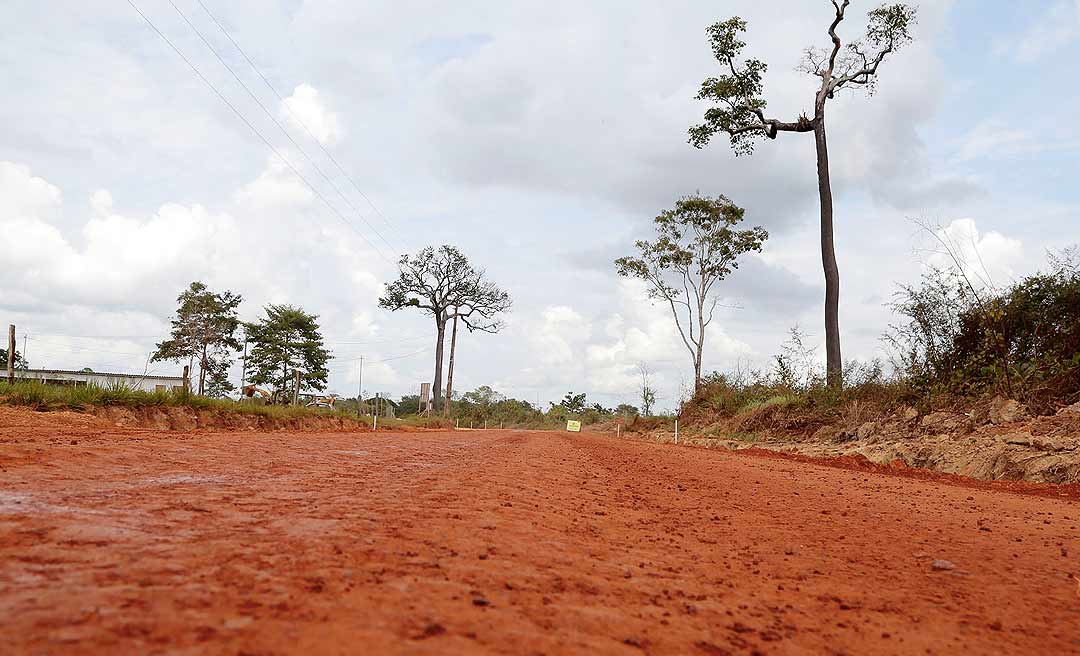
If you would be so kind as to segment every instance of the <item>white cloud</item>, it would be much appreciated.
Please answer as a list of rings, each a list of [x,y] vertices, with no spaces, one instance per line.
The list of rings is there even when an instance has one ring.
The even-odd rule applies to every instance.
[[[975,219],[964,218],[951,221],[948,225],[936,230],[936,243],[930,247],[933,253],[928,260],[929,265],[945,268],[953,266],[957,262],[967,276],[975,283],[983,286],[996,287],[1004,286],[1013,280],[1024,260],[1023,243],[1018,239],[1011,238],[997,231],[980,232]]]
[[[563,367],[575,365],[580,362],[580,349],[588,340],[592,332],[592,323],[571,307],[563,305],[549,307],[543,310],[539,324],[528,332],[537,361],[546,367]]]
[[[45,216],[55,218],[62,207],[62,195],[60,189],[41,178],[32,175],[28,166],[9,162],[0,161],[0,220]]]
[[[257,210],[270,210],[279,211],[293,209],[311,202],[315,197],[308,186],[276,155],[270,154],[267,158],[267,165],[257,178],[241,187],[234,195],[235,200],[242,205]],[[284,157],[290,156],[283,152]]]
[[[0,231],[21,238],[0,240],[0,258],[7,264],[2,275],[3,288],[20,287],[51,303],[132,307],[150,300],[160,285],[179,286],[193,272],[214,268],[215,247],[208,245],[235,240],[233,219],[226,215],[213,215],[200,206],[163,205],[151,218],[142,220],[111,213],[111,197],[106,190],[95,192],[91,199],[93,214],[82,226],[80,244],[64,235],[54,222],[63,201],[58,189],[31,175],[28,169],[2,162],[0,168],[7,171],[6,184],[41,195],[34,203],[34,212],[27,215],[25,195],[0,196],[0,218]]]
[[[309,84],[304,83],[297,86],[291,95],[285,98],[284,105],[281,109],[281,115],[300,130],[308,130],[321,143],[325,145],[337,141],[342,135],[342,129],[338,116],[327,109],[318,91]]]
[[[113,199],[111,193],[107,190],[101,189],[94,192],[91,196],[90,201],[90,205],[93,213],[98,216],[106,216],[112,213],[113,207]]]

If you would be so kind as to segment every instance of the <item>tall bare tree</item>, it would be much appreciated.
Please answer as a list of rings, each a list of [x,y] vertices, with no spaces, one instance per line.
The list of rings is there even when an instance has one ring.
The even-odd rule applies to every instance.
[[[655,389],[651,383],[651,378],[652,370],[643,362],[639,362],[637,366],[642,380],[641,393],[641,397],[642,416],[648,417],[651,416],[653,407],[656,403],[657,397]]]
[[[760,227],[737,231],[736,226],[743,220],[744,211],[722,195],[716,198],[689,196],[678,201],[673,209],[662,212],[654,221],[657,233],[656,241],[636,241],[638,255],[615,259],[616,270],[621,276],[638,278],[648,283],[650,297],[668,304],[674,317],[679,334],[692,359],[695,376],[695,391],[701,387],[702,360],[706,339],[706,330],[712,321],[720,297],[715,286],[738,266],[738,257],[750,251],[760,252],[769,233]]]
[[[739,60],[745,44],[740,38],[748,23],[737,17],[709,26],[708,33],[713,52],[724,71],[722,75],[704,80],[697,98],[717,103],[704,114],[705,123],[690,128],[690,142],[696,147],[704,147],[716,133],[727,133],[736,155],[752,153],[756,141],[761,138],[775,139],[779,132],[813,132],[815,140],[820,208],[820,243],[826,285],[825,318],[827,377],[831,385],[842,385],[842,359],[838,316],[839,294],[839,273],[836,261],[833,231],[833,207],[825,122],[826,103],[846,88],[863,88],[873,93],[879,67],[886,57],[911,41],[910,31],[916,20],[916,9],[904,3],[882,5],[870,11],[867,31],[863,39],[843,44],[836,30],[844,19],[851,0],[831,0],[834,15],[827,31],[832,44],[824,49],[810,47],[806,50],[800,70],[822,79],[815,94],[813,118],[802,113],[795,122],[784,122],[766,115],[762,78],[768,66],[758,59]]]
[[[504,326],[498,315],[511,309],[511,300],[509,294],[487,280],[485,270],[474,268],[459,250],[448,244],[437,248],[427,247],[413,256],[404,255],[399,262],[399,277],[387,285],[384,294],[379,300],[380,307],[394,311],[405,308],[418,308],[432,316],[436,324],[436,345],[433,390],[433,404],[436,409],[441,408],[443,359],[446,328],[449,321],[459,319],[470,332],[477,331],[492,333],[498,332]]]

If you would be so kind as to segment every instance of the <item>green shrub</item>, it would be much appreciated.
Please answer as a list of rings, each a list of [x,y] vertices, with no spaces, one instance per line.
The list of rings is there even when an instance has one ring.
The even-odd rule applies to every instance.
[[[917,394],[925,398],[944,392],[962,395],[997,393],[1020,399],[1037,411],[1050,412],[1057,406],[1080,398],[1080,273],[1074,253],[1051,259],[1049,270],[1028,276],[1003,289],[977,289],[960,271],[934,270],[927,274],[920,285],[901,287],[892,306],[904,321],[892,327],[885,339],[893,348],[897,373]]]

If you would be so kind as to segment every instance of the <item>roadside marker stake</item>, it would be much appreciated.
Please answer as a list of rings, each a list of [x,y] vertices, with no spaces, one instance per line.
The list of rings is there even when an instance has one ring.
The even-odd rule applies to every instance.
[[[679,432],[678,425],[678,418],[675,419],[674,440],[674,444],[678,445],[678,436]]]

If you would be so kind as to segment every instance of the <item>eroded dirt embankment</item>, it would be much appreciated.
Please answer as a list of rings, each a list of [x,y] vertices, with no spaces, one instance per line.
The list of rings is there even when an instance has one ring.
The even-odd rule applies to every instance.
[[[103,430],[115,428],[183,431],[202,430],[263,432],[279,430],[300,431],[367,431],[371,429],[370,424],[347,417],[311,415],[298,417],[276,417],[252,413],[199,410],[188,407],[151,407],[131,408],[119,406],[94,407],[85,412],[65,411],[36,412],[27,408],[0,406],[0,432],[13,427],[47,428],[52,427],[64,428],[79,427],[96,428]]]
[[[1080,495],[1067,499],[1015,494],[1034,484],[981,483],[982,487],[959,486],[923,470],[920,479],[722,450],[686,449],[586,434],[497,431],[397,433],[333,433],[165,431],[80,425],[87,417],[75,417],[65,426],[25,426],[9,431],[0,448],[0,629],[6,654],[160,653],[597,654],[1066,654],[1080,650],[1077,554],[1080,550]]]
[[[907,407],[882,415],[861,415],[856,411],[829,422],[778,407],[767,407],[706,426],[690,426],[681,432],[683,444],[736,450],[756,448],[819,458],[862,457],[873,463],[894,467],[898,465],[988,480],[1011,480],[1061,484],[1080,483],[1080,403],[1066,407],[1051,416],[1031,417],[1018,402],[998,398],[967,411],[919,413]],[[638,435],[653,441],[672,441],[673,435],[666,431],[648,431]]]

